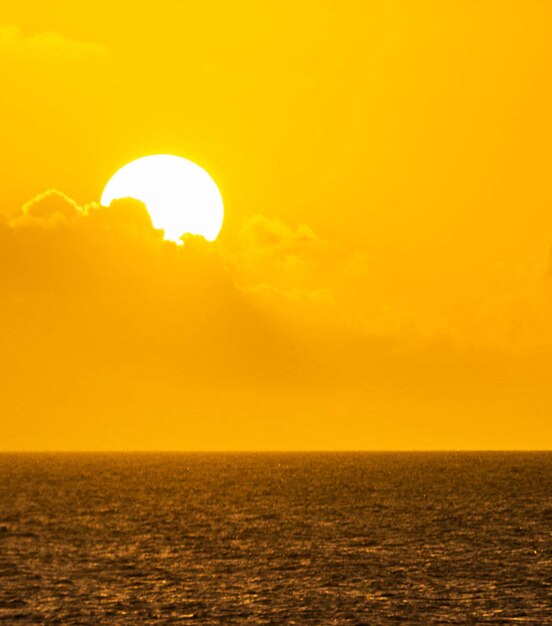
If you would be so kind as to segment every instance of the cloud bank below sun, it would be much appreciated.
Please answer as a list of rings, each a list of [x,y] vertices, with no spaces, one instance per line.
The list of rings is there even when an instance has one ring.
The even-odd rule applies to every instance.
[[[514,343],[508,333],[499,338],[489,337],[483,324],[476,342],[454,332],[454,325],[435,334],[414,323],[411,311],[375,313],[369,296],[372,268],[368,257],[321,238],[306,224],[290,225],[260,214],[245,220],[234,243],[224,245],[189,236],[182,247],[163,240],[163,233],[154,229],[143,204],[132,200],[115,201],[107,208],[94,203],[82,207],[60,191],[50,190],[25,203],[20,212],[0,223],[0,255],[3,302],[0,319],[5,330],[1,383],[4,406],[4,448],[65,449],[343,449],[463,447],[539,447],[548,435],[547,417],[550,408],[544,371],[552,361],[526,337],[524,347]],[[549,287],[545,266],[540,276],[543,290],[534,289],[530,303],[525,300],[524,319],[529,311],[541,346],[551,338],[537,331]],[[501,297],[496,298],[494,316],[503,316]],[[510,325],[515,327],[516,311],[509,311]],[[369,295],[357,293],[362,284]]]

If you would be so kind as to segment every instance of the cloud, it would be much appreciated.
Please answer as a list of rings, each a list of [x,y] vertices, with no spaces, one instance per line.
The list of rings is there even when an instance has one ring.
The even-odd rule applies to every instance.
[[[276,251],[301,254],[308,250],[322,246],[323,242],[318,238],[310,227],[304,224],[300,224],[293,228],[276,219],[270,219],[265,216],[257,214],[248,219],[242,227],[240,235],[241,239],[256,250],[261,252]]]
[[[302,224],[292,227],[276,219],[271,219],[262,215],[254,215],[245,221],[239,232],[239,246],[236,252],[236,271],[242,284],[247,288],[269,286],[279,293],[289,292],[295,294],[327,290],[328,286],[320,273],[325,263],[325,259],[331,252],[331,246],[316,235],[308,225]]]
[[[143,203],[126,199],[105,207],[92,203],[83,207],[60,191],[50,190],[26,202],[16,218],[0,220],[0,321],[3,331],[0,383],[4,419],[3,446],[14,447],[20,434],[35,447],[125,448],[400,447],[446,446],[448,425],[455,424],[455,447],[470,441],[470,428],[484,429],[480,445],[490,447],[505,420],[530,411],[545,413],[548,383],[543,374],[551,358],[527,353],[514,358],[499,351],[459,345],[445,334],[423,342],[415,332],[389,332],[368,322],[351,326],[345,317],[356,309],[344,307],[338,281],[344,276],[352,289],[372,276],[371,258],[325,242],[306,226],[292,227],[259,215],[245,223],[238,242],[230,249],[189,236],[182,247],[164,240],[162,232],[154,229]],[[305,262],[302,267],[285,264],[289,254]],[[536,433],[543,433],[537,418],[526,417]],[[403,312],[392,310],[387,314],[395,319]]]
[[[17,26],[8,24],[0,24],[0,56],[6,56],[23,60],[28,60],[40,64],[51,62],[73,62],[91,58],[105,58],[108,54],[108,50],[104,45],[93,42],[79,41],[69,38],[61,34],[53,32],[45,32],[27,35],[22,32]]]
[[[79,218],[86,214],[86,210],[82,208],[73,200],[58,190],[52,189],[40,194],[24,204],[20,213],[8,223],[15,228],[30,226],[55,227],[58,223],[65,223]]]
[[[320,238],[307,224],[291,225],[258,214],[246,220],[232,245],[208,244],[200,237],[188,237],[181,248],[163,240],[162,232],[154,229],[144,205],[134,200],[120,200],[105,208],[93,202],[83,207],[60,191],[51,189],[25,203],[17,216],[3,222],[1,258],[4,269],[2,280],[16,287],[18,294],[38,284],[66,301],[77,294],[84,300],[95,290],[99,302],[108,290],[121,307],[131,306],[128,288],[141,297],[150,293],[167,310],[174,326],[174,310],[184,319],[195,314],[183,302],[193,302],[197,316],[189,327],[204,327],[212,313],[217,288],[224,297],[214,306],[230,305],[227,316],[220,319],[223,327],[238,323],[239,316],[256,317],[263,323],[296,336],[324,335],[393,338],[404,344],[431,345],[436,337],[467,346],[491,345],[509,350],[549,344],[550,298],[545,295],[545,268],[532,266],[530,276],[505,267],[497,268],[493,291],[480,298],[476,292],[469,295],[474,305],[469,316],[462,309],[447,316],[437,308],[439,291],[424,291],[410,309],[381,279],[385,268],[376,267],[368,251],[349,250]],[[143,299],[131,305],[143,307]],[[455,327],[455,318],[464,326]],[[186,335],[181,327],[178,337]]]
[[[202,372],[209,371],[212,376],[225,378],[237,374],[257,376],[264,367],[250,368],[250,362],[260,361],[257,352],[262,342],[277,343],[255,305],[237,286],[219,249],[199,237],[187,237],[183,246],[164,241],[162,231],[154,230],[144,204],[130,199],[115,201],[108,207],[92,204],[82,207],[59,191],[49,190],[26,203],[17,217],[0,223],[0,287],[3,297],[3,321],[19,338],[34,337],[36,343],[27,347],[34,353],[49,352],[64,360],[58,350],[76,358],[82,353],[97,364],[109,353],[109,368],[137,367],[143,350],[148,362],[139,366],[155,378],[157,365],[197,382]],[[242,345],[240,339],[246,326],[249,337],[258,334],[259,341]]]
[[[307,226],[293,227],[258,216],[244,225],[244,238],[235,250],[226,250],[199,237],[186,237],[182,247],[164,240],[162,232],[154,229],[144,204],[131,199],[115,201],[108,208],[94,203],[83,207],[58,190],[50,190],[25,203],[19,215],[0,225],[0,288],[4,297],[3,323],[27,344],[25,349],[13,347],[19,361],[22,354],[49,354],[62,370],[85,355],[89,366],[118,371],[128,368],[129,372],[139,370],[138,379],[166,377],[176,386],[203,388],[216,382],[222,387],[254,384],[266,388],[315,384],[328,368],[321,363],[318,344],[349,331],[343,325],[330,288],[309,284],[296,264],[292,267],[284,260],[289,253],[314,267],[327,246]],[[248,264],[256,254],[255,275],[250,274]],[[282,261],[287,268],[284,282],[278,274]]]

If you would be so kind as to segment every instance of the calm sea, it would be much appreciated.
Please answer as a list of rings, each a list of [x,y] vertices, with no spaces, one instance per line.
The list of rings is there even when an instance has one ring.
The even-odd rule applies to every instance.
[[[342,454],[0,454],[0,624],[45,624],[355,624],[552,624],[552,453],[354,453]]]

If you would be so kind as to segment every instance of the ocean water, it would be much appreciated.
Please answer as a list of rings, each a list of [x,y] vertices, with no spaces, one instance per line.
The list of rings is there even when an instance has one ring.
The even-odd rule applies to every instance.
[[[0,624],[321,624],[536,624],[552,624],[552,453],[353,453],[343,454],[0,454]]]

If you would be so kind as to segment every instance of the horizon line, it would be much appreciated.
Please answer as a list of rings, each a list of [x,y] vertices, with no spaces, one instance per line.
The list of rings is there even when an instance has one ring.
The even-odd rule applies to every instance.
[[[126,450],[120,449],[28,449],[0,450],[0,455],[5,454],[350,454],[366,454],[391,453],[395,454],[406,453],[552,453],[552,448],[462,448],[394,449],[387,449],[130,449]]]

